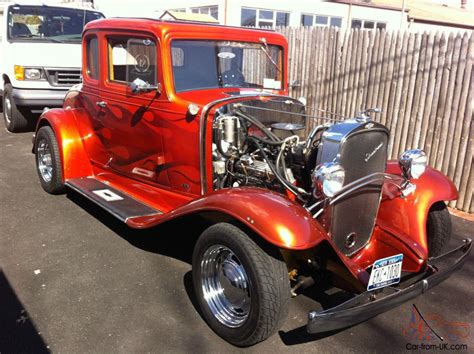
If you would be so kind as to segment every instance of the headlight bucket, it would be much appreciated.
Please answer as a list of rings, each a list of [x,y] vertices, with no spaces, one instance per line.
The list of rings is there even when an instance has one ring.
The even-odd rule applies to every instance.
[[[345,174],[343,167],[339,164],[335,162],[330,162],[318,165],[313,172],[312,177],[313,184],[314,188],[314,195],[318,198],[322,196],[322,194],[327,197],[332,197],[341,190],[344,184]]]
[[[29,80],[33,81],[42,80],[44,79],[43,70],[40,68],[29,68],[18,65],[14,65],[14,75],[16,80],[20,81]]]
[[[422,150],[418,149],[406,150],[400,157],[399,160],[399,165],[405,178],[410,179],[418,179],[425,172],[427,164],[427,158],[426,153]]]
[[[41,69],[35,68],[25,68],[24,73],[25,79],[28,80],[41,80],[42,76],[42,73]]]

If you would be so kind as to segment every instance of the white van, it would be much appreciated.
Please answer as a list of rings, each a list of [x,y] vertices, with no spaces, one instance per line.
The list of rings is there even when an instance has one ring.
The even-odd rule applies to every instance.
[[[103,18],[103,14],[93,9],[88,9],[68,4],[64,6],[60,4],[47,5],[39,1],[20,1],[0,4],[0,12],[3,7],[2,27],[0,33],[1,38],[0,57],[0,88],[3,98],[3,115],[7,129],[12,132],[23,131],[31,126],[32,111],[41,110],[47,107],[57,107],[61,106],[66,93],[71,86],[81,82],[81,38],[84,25],[92,20]]]

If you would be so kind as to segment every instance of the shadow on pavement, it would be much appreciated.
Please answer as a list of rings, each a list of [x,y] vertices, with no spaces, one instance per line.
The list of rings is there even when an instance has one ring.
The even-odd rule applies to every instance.
[[[46,345],[35,326],[29,317],[28,313],[24,308],[10,284],[4,273],[0,269],[0,353],[18,353],[22,352],[35,353],[50,353]]]
[[[172,220],[150,229],[141,230],[133,229],[129,227],[106,211],[84,197],[77,193],[71,191],[67,193],[67,198],[73,202],[125,240],[134,246],[145,251],[167,256],[191,264],[192,256],[194,245],[198,237],[204,229],[206,224],[203,220],[197,217],[192,217],[180,218]]]
[[[301,294],[298,296],[305,296],[314,301],[314,306],[313,310],[320,311],[334,307],[348,300],[353,297],[353,295],[344,291],[336,290],[337,291],[326,291],[316,286],[307,289]],[[279,331],[278,333],[283,343],[288,346],[296,345],[319,340],[333,335],[347,329],[345,328],[321,333],[313,334],[307,333],[306,325],[287,331]],[[331,289],[335,290],[335,288]]]

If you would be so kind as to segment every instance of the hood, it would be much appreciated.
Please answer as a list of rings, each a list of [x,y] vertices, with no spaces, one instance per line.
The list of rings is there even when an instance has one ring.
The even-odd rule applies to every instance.
[[[196,90],[184,92],[177,93],[176,96],[184,100],[203,106],[207,104],[216,100],[227,98],[239,98],[249,96],[258,96],[263,94],[286,95],[285,91],[269,90],[260,90],[240,88],[221,88],[217,89],[201,90]]]
[[[81,56],[81,43],[62,43],[40,42],[13,42],[8,45],[8,59],[12,64],[17,65],[39,67],[73,68],[80,68],[82,59]]]

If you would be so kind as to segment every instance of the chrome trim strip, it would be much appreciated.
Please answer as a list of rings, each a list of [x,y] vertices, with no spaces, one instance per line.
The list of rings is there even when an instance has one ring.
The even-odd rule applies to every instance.
[[[396,184],[398,179],[401,183],[406,181],[402,176],[380,172],[377,172],[372,174],[365,176],[354,181],[345,186],[330,199],[329,205],[333,205],[335,203],[339,200],[361,188],[375,182],[383,182],[387,178],[388,182],[400,187],[403,185],[401,184]]]
[[[372,174],[362,177],[352,182],[345,186],[337,193],[333,197],[324,199],[316,204],[326,201],[323,208],[319,210],[313,216],[314,220],[315,219],[320,216],[326,207],[334,204],[341,199],[347,196],[361,188],[375,182],[384,182],[386,181],[400,188],[401,189],[407,181],[404,177],[398,175],[379,172],[377,172]],[[316,205],[307,208],[310,212]]]

